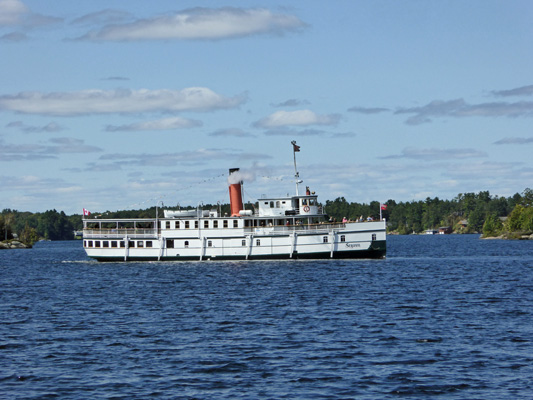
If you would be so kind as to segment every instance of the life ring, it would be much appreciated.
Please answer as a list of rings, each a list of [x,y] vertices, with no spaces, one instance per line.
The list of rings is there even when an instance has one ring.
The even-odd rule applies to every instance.
[[[309,212],[310,211],[310,207],[306,205],[306,206],[303,207],[304,212]]]

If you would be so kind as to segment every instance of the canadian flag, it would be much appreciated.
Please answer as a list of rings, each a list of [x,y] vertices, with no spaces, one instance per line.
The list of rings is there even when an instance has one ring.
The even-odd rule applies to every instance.
[[[84,208],[83,209],[83,215],[85,216],[89,216],[91,214],[90,211]]]
[[[387,204],[381,204],[381,210],[387,210]]]

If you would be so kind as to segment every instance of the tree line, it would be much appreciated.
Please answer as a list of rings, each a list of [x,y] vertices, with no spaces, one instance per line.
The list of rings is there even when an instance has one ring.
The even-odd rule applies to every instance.
[[[433,198],[428,197],[424,201],[398,202],[390,200],[384,203],[382,215],[387,221],[387,232],[402,234],[420,233],[429,230],[433,230],[443,227],[450,227],[455,233],[482,233],[486,236],[497,236],[505,232],[533,232],[533,190],[526,188],[522,194],[517,193],[509,197],[492,196],[488,191],[481,191],[477,193],[461,193],[451,200],[442,200],[437,197]],[[366,204],[348,202],[343,196],[332,201],[328,200],[325,204],[326,213],[338,220],[345,218],[355,221],[361,217],[365,218],[379,219],[381,204],[376,201]]]
[[[4,209],[0,215],[0,240],[10,240],[17,236],[19,240],[27,244],[32,244],[41,239],[52,240],[69,240],[74,239],[74,231],[82,228],[81,214],[67,216],[63,211],[59,212],[54,209],[41,213],[21,212],[16,210]]]
[[[497,236],[505,234],[510,237],[524,233],[533,233],[533,190],[526,188],[523,193],[507,197],[492,196],[487,190],[476,193],[461,193],[451,200],[444,200],[437,198],[427,198],[423,201],[397,202],[391,199],[384,203],[382,215],[387,221],[387,230],[391,233],[405,234],[420,233],[429,229],[433,230],[442,227],[451,227],[455,233],[482,233],[486,236]],[[59,212],[54,209],[41,213],[22,212],[5,208],[0,214],[0,241],[12,239],[16,236],[24,243],[32,244],[40,239],[53,240],[70,240],[74,238],[74,232],[83,229],[81,214],[66,215],[63,211]],[[375,219],[379,218],[382,204],[376,201],[366,203],[348,202],[344,197],[328,200],[322,205],[326,214],[340,222],[344,218],[355,221],[362,217]],[[91,217],[114,218],[155,218],[156,206],[142,210],[126,210],[93,214]],[[229,204],[204,205],[203,209],[218,209],[222,216],[230,210]],[[162,208],[157,208],[160,218],[163,213]]]

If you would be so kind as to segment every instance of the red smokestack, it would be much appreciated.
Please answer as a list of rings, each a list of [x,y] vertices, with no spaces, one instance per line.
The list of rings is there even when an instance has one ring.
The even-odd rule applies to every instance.
[[[240,210],[243,210],[242,194],[241,189],[242,182],[239,178],[237,173],[233,178],[231,175],[239,171],[239,168],[233,168],[229,170],[229,176],[228,180],[229,184],[230,206],[231,214],[232,217],[239,215]]]

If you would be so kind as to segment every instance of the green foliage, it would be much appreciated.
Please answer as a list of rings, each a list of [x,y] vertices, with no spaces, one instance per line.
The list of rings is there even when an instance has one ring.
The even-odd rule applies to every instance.
[[[483,226],[482,232],[484,237],[496,237],[502,234],[503,229],[503,225],[500,219],[497,215],[492,214],[487,217]]]
[[[39,241],[39,234],[38,234],[36,229],[30,227],[27,222],[25,226],[25,227],[21,233],[19,234],[19,238],[21,242],[26,243],[24,244],[32,245],[38,241]]]
[[[397,232],[401,234],[419,233],[429,229],[437,229],[441,227],[453,227],[457,232],[468,233],[482,232],[484,223],[489,215],[506,216],[511,212],[515,203],[521,202],[523,197],[518,194],[510,198],[491,196],[487,190],[477,193],[468,193],[460,194],[452,200],[442,200],[438,198],[428,198],[424,201],[398,202],[391,200],[386,201],[387,210],[383,212],[383,216],[387,221],[388,230]],[[374,202],[367,204],[349,203],[343,196],[334,200],[326,202],[326,212],[331,216],[339,220],[345,216],[353,220],[361,216],[365,217],[369,215],[375,218],[379,217],[379,202]],[[468,222],[465,228],[459,223],[464,220]]]
[[[533,206],[525,206],[518,204],[511,213],[508,218],[506,222],[506,227],[509,232],[519,232],[528,233],[533,232]]]
[[[529,188],[526,188],[523,193],[521,197],[521,204],[527,207],[532,207],[533,205],[533,190]]]
[[[63,211],[59,212],[55,210],[49,210],[39,216],[37,223],[37,231],[43,235],[45,239],[54,240],[68,240],[73,238],[73,234],[74,228]]]
[[[486,215],[485,205],[481,202],[476,204],[475,208],[469,213],[468,218],[468,222],[467,231],[470,233],[478,233],[482,231],[483,225],[485,221]]]
[[[0,216],[0,240],[8,240],[13,239],[13,235],[15,226],[14,227],[15,218],[14,211],[9,209],[5,209]]]
[[[33,244],[42,237],[51,240],[68,240],[73,239],[73,231],[76,229],[81,229],[82,225],[80,216],[75,216],[67,217],[63,211],[50,210],[43,213],[20,212],[16,210],[5,209],[0,215],[0,240],[4,240],[7,232],[7,239],[13,238],[13,233],[17,233],[20,240],[27,244]],[[80,221],[75,224],[74,223],[76,218]]]

